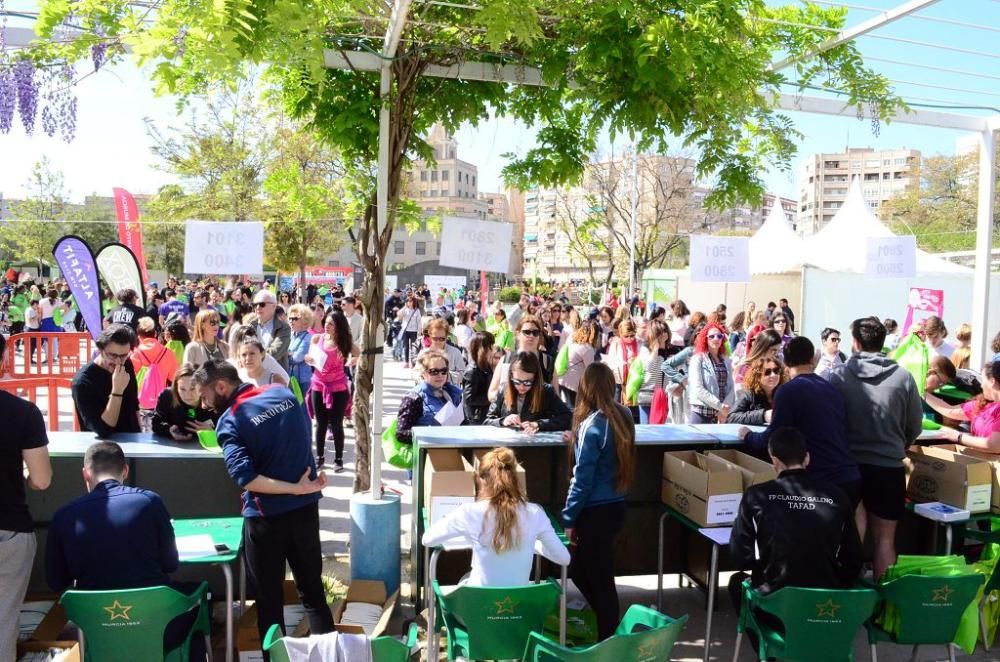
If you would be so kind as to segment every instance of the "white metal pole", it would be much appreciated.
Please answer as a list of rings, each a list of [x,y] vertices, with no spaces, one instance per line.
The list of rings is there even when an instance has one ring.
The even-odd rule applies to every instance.
[[[989,341],[992,336],[989,326],[989,296],[991,269],[992,234],[994,213],[994,180],[995,176],[994,141],[992,127],[980,133],[979,158],[979,176],[977,210],[976,254],[973,289],[972,325],[974,330],[970,368],[977,370],[983,365],[988,355],[987,350]]]
[[[637,233],[637,212],[639,192],[638,187],[638,154],[635,144],[633,144],[632,174],[631,199],[631,232],[630,247],[629,288],[625,300],[630,301],[635,288],[636,253]]]

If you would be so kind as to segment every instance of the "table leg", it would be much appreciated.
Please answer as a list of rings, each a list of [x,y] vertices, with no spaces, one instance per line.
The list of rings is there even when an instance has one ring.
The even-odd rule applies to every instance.
[[[436,606],[433,597],[433,591],[431,587],[427,594],[428,609],[427,622],[428,634],[427,641],[428,641],[426,658],[428,662],[437,662],[440,656],[439,652],[440,644],[439,646],[438,628],[436,622]],[[425,569],[429,582],[433,582],[436,574],[436,563],[441,550],[434,550]]]
[[[663,567],[664,563],[663,559],[664,549],[664,536],[665,520],[668,516],[668,512],[664,511],[659,518],[658,537],[658,554],[657,577],[657,610],[662,613],[663,609],[662,605],[663,583]]]
[[[429,575],[430,553],[430,549],[424,546],[423,551],[424,581],[423,590],[424,592],[423,599],[426,609],[430,610],[433,606],[431,580]]]
[[[234,616],[233,612],[234,586],[232,569],[228,563],[221,564],[226,582],[226,654],[225,656],[226,662],[233,662],[234,641],[233,634],[233,622]]]
[[[713,543],[712,548],[708,592],[707,616],[706,623],[704,661],[708,662],[710,658],[711,633],[715,598],[718,580],[718,552],[719,546]]]
[[[245,558],[242,552],[240,555],[240,580],[239,587],[240,609],[241,616],[246,610],[246,579],[247,581]]]
[[[945,551],[945,555],[949,555],[952,553],[953,535],[953,529],[950,523],[944,522],[943,524],[945,528],[945,542],[946,546]]]
[[[562,594],[560,600],[560,644],[565,646],[566,642],[567,616],[567,602],[568,580],[568,565],[561,567],[561,572]]]

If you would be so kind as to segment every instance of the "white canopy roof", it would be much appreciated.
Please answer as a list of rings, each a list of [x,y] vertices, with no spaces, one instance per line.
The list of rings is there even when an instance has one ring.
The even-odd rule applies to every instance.
[[[859,179],[855,179],[851,185],[845,201],[832,220],[821,230],[804,241],[804,249],[797,264],[810,264],[826,271],[864,273],[866,265],[867,238],[890,236],[894,234],[872,212],[864,199]],[[934,256],[918,248],[916,252],[916,273],[972,273],[970,269]],[[751,270],[753,264],[751,256]]]
[[[794,270],[801,266],[804,244],[803,240],[798,236],[786,220],[779,196],[775,196],[774,203],[767,218],[758,231],[749,240],[749,261],[751,274],[763,274],[782,273]]]

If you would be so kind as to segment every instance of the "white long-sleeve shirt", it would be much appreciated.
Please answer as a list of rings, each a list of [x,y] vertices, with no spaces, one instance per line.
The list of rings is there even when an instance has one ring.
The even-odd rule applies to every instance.
[[[431,526],[424,534],[422,540],[423,545],[430,547],[445,545],[453,548],[472,548],[472,561],[471,572],[466,586],[519,586],[529,584],[534,552],[539,553],[559,565],[567,565],[570,560],[569,551],[558,538],[547,515],[538,504],[528,503],[519,507],[517,521],[519,534],[517,547],[499,554],[493,549],[492,540],[495,526],[489,500],[480,500],[460,507]]]

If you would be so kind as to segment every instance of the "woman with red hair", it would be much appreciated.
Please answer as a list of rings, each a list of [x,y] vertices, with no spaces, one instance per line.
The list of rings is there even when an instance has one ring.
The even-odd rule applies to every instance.
[[[734,398],[735,389],[731,362],[727,355],[725,329],[718,323],[705,325],[698,334],[694,342],[695,352],[688,368],[688,398],[690,403],[689,424],[724,423],[727,417]]]

